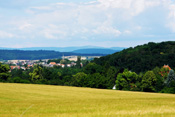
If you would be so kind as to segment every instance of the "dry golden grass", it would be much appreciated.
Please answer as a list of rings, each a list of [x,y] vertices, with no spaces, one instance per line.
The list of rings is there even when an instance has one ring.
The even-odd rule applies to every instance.
[[[99,117],[104,116],[134,116],[132,117],[139,116],[175,116],[175,95],[171,94],[161,94],[149,93],[131,92],[111,90],[105,90],[85,88],[68,87],[58,86],[39,85],[25,84],[16,84],[0,83],[0,117],[13,117],[17,116],[18,117],[22,116],[29,117],[39,116],[44,117],[51,117],[64,116],[62,117],[77,116],[81,117],[86,116],[90,116],[94,117],[99,116]]]

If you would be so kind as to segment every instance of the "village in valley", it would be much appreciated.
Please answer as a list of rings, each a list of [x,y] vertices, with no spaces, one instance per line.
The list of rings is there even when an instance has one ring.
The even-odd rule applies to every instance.
[[[64,54],[61,58],[51,59],[34,60],[10,60],[0,61],[0,62],[4,64],[8,64],[10,66],[10,70],[17,69],[24,69],[22,70],[30,69],[30,68],[35,66],[36,65],[41,65],[45,67],[50,67],[59,66],[63,68],[66,67],[71,67],[76,66],[76,61],[77,63],[78,58],[82,61],[86,61],[86,62],[95,59],[93,58],[98,58],[101,56],[64,56]],[[60,62],[58,63],[54,61],[56,60],[60,60]],[[81,67],[83,67],[83,63],[82,62],[80,63]]]

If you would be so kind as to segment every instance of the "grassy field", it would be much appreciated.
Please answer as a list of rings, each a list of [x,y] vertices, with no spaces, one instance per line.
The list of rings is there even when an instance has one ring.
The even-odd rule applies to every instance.
[[[23,84],[16,84],[0,83],[0,117],[15,117],[30,116],[32,117],[37,116],[46,117],[63,116],[67,117],[68,116],[90,116],[94,117],[99,116],[99,117],[104,116],[152,116],[175,116],[175,95],[171,94],[160,94],[150,93],[130,92],[111,90],[105,90],[85,88],[68,87],[58,86],[39,85]]]

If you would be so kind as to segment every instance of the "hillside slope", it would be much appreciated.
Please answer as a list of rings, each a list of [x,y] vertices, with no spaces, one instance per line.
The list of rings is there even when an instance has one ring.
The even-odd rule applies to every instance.
[[[124,50],[120,52],[114,53],[114,54],[99,58],[100,59],[95,59],[94,62],[101,65],[109,64],[112,66],[114,66],[120,69],[121,68],[127,68],[132,71],[134,71],[138,73],[140,72],[144,72],[148,70],[151,70],[156,67],[156,66],[161,67],[165,64],[167,64],[172,68],[174,68],[175,66],[175,41],[170,41],[168,42],[155,43],[151,42],[150,43],[143,45],[137,46],[133,48],[129,48]]]
[[[147,116],[171,116],[175,115],[175,95],[169,94],[159,94],[147,93],[131,92],[111,90],[105,90],[85,88],[68,87],[58,86],[41,85],[21,84],[12,84],[0,83],[0,116],[2,117],[7,116],[11,117],[28,116],[32,117],[37,116],[51,117],[56,116],[62,116],[66,117],[73,116],[80,117],[85,116],[89,117],[94,116],[100,116],[98,117],[105,116]]]

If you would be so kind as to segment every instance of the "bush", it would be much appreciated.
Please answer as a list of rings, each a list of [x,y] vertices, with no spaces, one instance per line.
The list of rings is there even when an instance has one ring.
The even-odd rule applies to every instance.
[[[11,79],[11,82],[14,83],[30,83],[30,81],[22,79],[19,77],[13,77],[15,78]]]
[[[166,88],[162,89],[160,93],[171,93],[175,94],[175,87],[169,87],[171,88],[167,87],[164,87]]]

